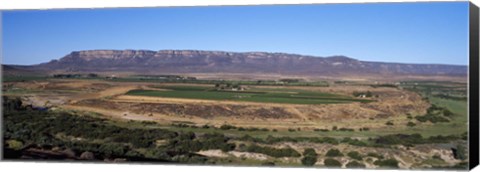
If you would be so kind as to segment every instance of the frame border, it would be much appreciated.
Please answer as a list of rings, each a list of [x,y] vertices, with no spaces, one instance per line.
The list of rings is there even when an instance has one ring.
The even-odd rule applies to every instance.
[[[469,59],[470,57],[469,70],[469,128],[468,132],[469,136],[469,169],[471,170],[479,164],[479,126],[480,122],[479,117],[479,8],[474,4],[470,1],[469,8]]]

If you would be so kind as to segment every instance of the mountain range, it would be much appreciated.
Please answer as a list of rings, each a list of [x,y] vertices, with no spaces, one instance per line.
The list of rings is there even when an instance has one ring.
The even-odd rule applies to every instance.
[[[467,66],[459,65],[429,64],[412,64],[362,61],[344,56],[339,56],[321,57],[304,55],[281,53],[253,52],[235,52],[213,51],[185,50],[162,50],[158,51],[142,50],[87,50],[85,51],[75,51],[57,60],[30,66],[7,66],[11,68],[20,68],[38,71],[61,72],[127,72],[147,74],[157,74],[174,73],[178,74],[195,73],[223,73],[246,74],[270,74],[304,76],[327,76],[331,77],[344,76],[408,76],[412,75],[427,76],[437,75],[444,76],[467,76]]]

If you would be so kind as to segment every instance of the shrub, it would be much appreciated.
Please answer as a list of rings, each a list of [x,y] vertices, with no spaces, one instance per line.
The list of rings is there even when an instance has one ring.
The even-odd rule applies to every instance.
[[[364,128],[359,128],[359,131],[367,131],[371,130],[367,127],[362,127]]]
[[[374,164],[381,167],[392,168],[398,168],[398,161],[395,159],[387,159],[385,160],[378,160],[374,162]]]
[[[373,159],[369,157],[364,160],[369,163],[373,162]]]
[[[242,143],[238,145],[238,150],[242,152],[248,151],[247,150],[247,146],[243,143]]]
[[[265,154],[270,156],[278,158],[283,157],[299,157],[302,155],[295,150],[291,148],[287,148],[279,149],[268,147],[263,147],[255,145],[251,145],[246,148],[247,152],[253,152]]]
[[[314,131],[324,132],[328,132],[330,130],[326,129],[323,129],[315,128]]]
[[[348,137],[344,137],[346,138],[343,138],[341,142],[344,143],[345,143],[356,146],[367,146],[367,143],[364,142],[357,139],[352,139]]]
[[[444,117],[440,116],[437,114],[427,114],[422,116],[418,116],[414,117],[419,121],[422,122],[426,122],[429,121],[433,123],[442,122],[449,122],[450,120]]]
[[[454,158],[457,159],[463,160],[467,159],[466,152],[466,151],[465,147],[461,145],[457,145],[456,149],[453,149]]]
[[[366,166],[364,164],[357,161],[352,161],[346,164],[347,169],[348,168],[365,168]]]
[[[443,109],[443,115],[447,117],[451,117],[454,116],[454,113],[447,109]]]
[[[359,152],[355,151],[352,151],[347,154],[350,158],[358,160],[362,160],[363,159]]]
[[[331,157],[336,157],[343,156],[343,154],[337,149],[330,149],[326,154],[326,156]]]
[[[378,159],[383,159],[384,158],[383,155],[378,154],[373,152],[371,152],[367,154],[367,156],[374,157]]]
[[[259,131],[260,129],[259,128],[251,127],[245,130],[250,131]]]
[[[412,127],[416,126],[416,124],[412,122],[408,122],[407,125],[407,126]]]
[[[395,135],[391,135],[379,136],[375,141],[375,143],[380,144],[393,145],[398,144],[409,145],[414,144],[418,144],[425,143],[425,141],[421,135],[419,134],[410,134],[412,135],[404,134],[393,134]]]
[[[337,160],[330,158],[328,158],[324,160],[324,165],[328,167],[340,167],[343,165],[338,161]]]
[[[225,124],[221,126],[220,127],[221,130],[225,130],[236,129],[236,127],[231,125]]]
[[[354,130],[355,129],[347,128],[341,128],[337,130],[342,131],[346,131],[353,132]]]
[[[304,150],[303,155],[306,156],[312,156],[316,157],[318,155],[315,150],[311,148],[308,148]]]
[[[313,166],[317,161],[317,157],[315,156],[306,156],[301,159],[301,163],[306,166]]]

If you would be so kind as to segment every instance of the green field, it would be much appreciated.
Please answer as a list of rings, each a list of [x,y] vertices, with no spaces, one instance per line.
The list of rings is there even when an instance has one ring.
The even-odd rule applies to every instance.
[[[40,81],[48,79],[50,79],[46,76],[35,76],[31,75],[33,76],[2,76],[2,82],[18,82],[35,81]]]
[[[401,86],[406,89],[412,91],[417,92],[425,98],[432,104],[437,106],[446,108],[451,111],[456,115],[450,117],[450,122],[444,123],[436,123],[432,125],[420,125],[416,126],[404,131],[404,133],[412,132],[421,133],[424,135],[438,135],[459,134],[467,132],[468,114],[467,98],[466,83],[461,83],[445,81],[409,81],[407,82],[403,82]]]
[[[339,103],[362,102],[370,102],[371,100],[353,98],[348,96],[326,93],[293,89],[251,89],[244,91],[237,91],[217,90],[212,86],[166,86],[157,88],[167,89],[165,91],[151,90],[133,90],[128,92],[127,95],[163,97],[174,98],[195,99],[210,100],[219,100],[240,101],[251,102],[274,103],[303,104],[326,104]]]

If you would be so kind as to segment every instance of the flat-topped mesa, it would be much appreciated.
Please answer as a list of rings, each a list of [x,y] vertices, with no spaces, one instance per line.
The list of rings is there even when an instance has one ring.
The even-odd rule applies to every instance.
[[[237,52],[215,51],[187,50],[161,50],[157,51],[143,50],[87,50],[85,51],[75,51],[58,60],[32,66],[35,68],[45,70],[50,70],[80,72],[100,72],[104,71],[115,72],[130,72],[155,74],[168,73],[225,73],[248,74],[258,73],[261,74],[273,74],[303,76],[317,76],[334,77],[341,76],[356,77],[354,76],[382,77],[419,75],[424,76],[438,75],[457,76],[467,76],[467,66],[453,65],[423,64],[412,64],[373,62],[362,61],[344,56],[319,57],[306,55],[264,52]]]

